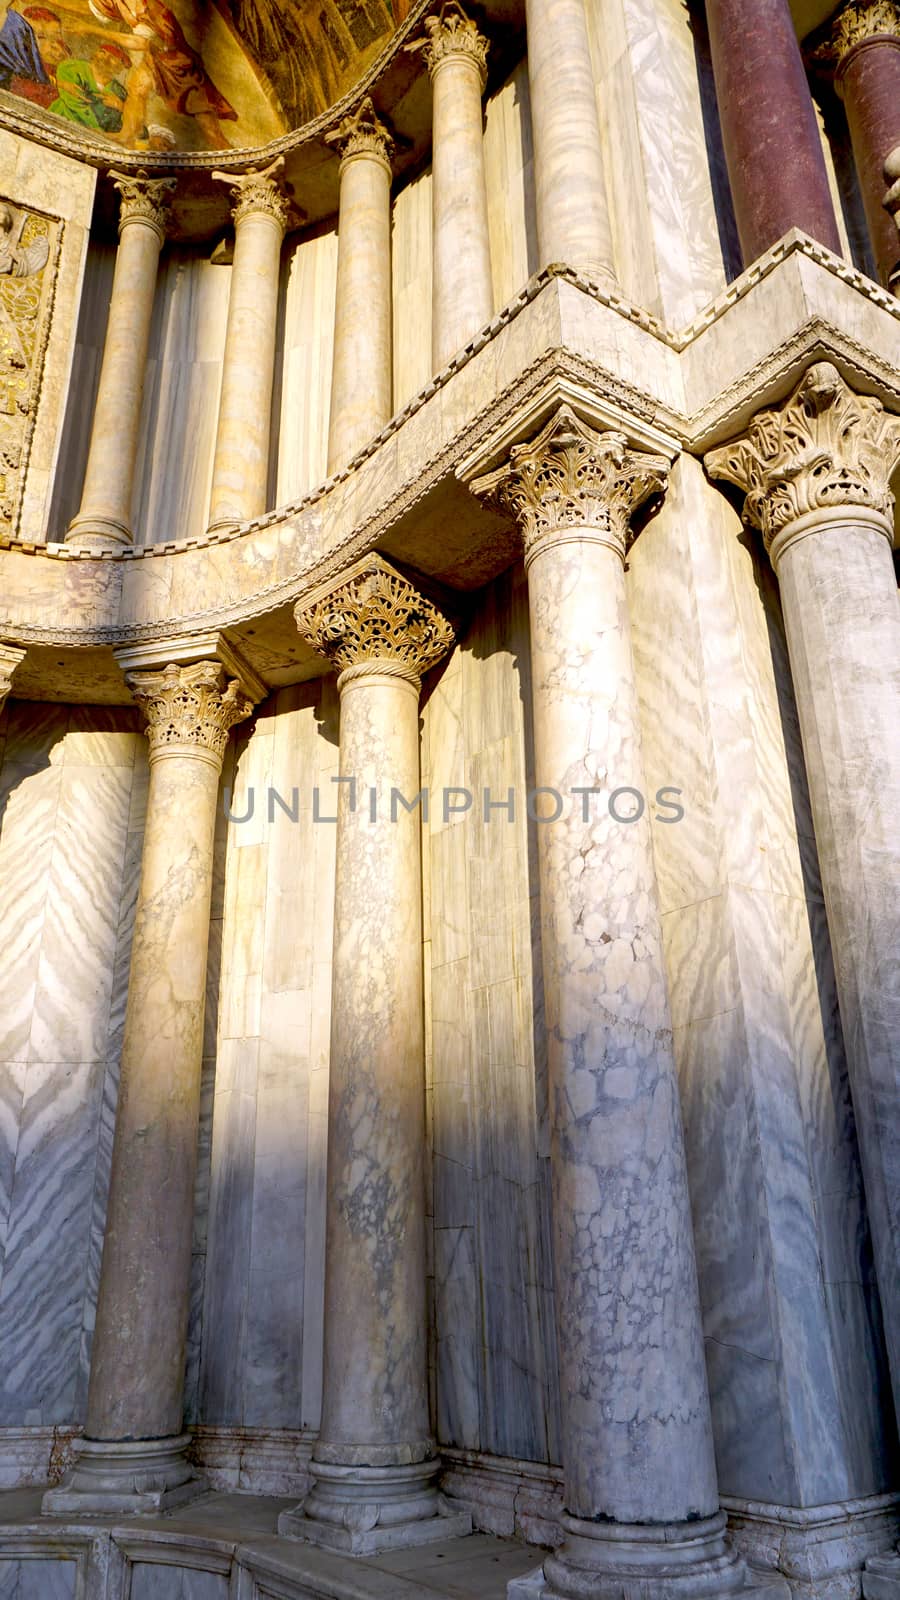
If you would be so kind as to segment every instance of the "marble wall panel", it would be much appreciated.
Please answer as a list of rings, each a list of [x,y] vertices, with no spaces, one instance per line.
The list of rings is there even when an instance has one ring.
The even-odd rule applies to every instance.
[[[74,1560],[48,1560],[37,1558],[31,1558],[18,1561],[0,1561],[0,1600],[75,1600],[78,1568]]]
[[[502,308],[517,294],[538,266],[533,158],[527,61],[523,60],[486,105],[484,136],[485,173],[488,198],[491,259],[495,308]]]
[[[176,1565],[135,1562],[131,1575],[129,1600],[228,1600],[230,1579],[222,1574],[183,1567]]]
[[[536,876],[525,801],[530,769],[527,600],[521,568],[516,568],[486,591],[451,660],[428,687],[423,713],[423,779],[432,793],[426,841],[430,880],[425,937],[431,980],[431,1074],[433,1086],[433,1193],[437,1428],[441,1443],[540,1461],[555,1460],[558,1447],[546,1153],[541,1149],[538,1092],[546,1087],[535,1066],[535,971],[541,960],[533,935]],[[475,796],[471,811],[443,815],[443,788],[466,788]],[[484,822],[484,790],[504,804],[513,789],[515,814],[494,810]]]
[[[396,194],[393,205],[392,224],[393,362],[394,410],[398,410],[431,379],[432,225],[431,166]]]
[[[685,457],[676,466],[665,505],[637,540],[629,560],[629,586],[649,788],[672,782],[683,789],[684,822],[655,828],[654,837],[683,1103],[721,1492],[803,1506],[879,1492],[891,1481],[894,1444],[884,1420],[889,1414],[877,1299],[874,1294],[827,931],[817,878],[799,741],[774,578],[728,504],[704,479],[698,464]]]
[[[326,471],[337,264],[337,230],[334,226],[311,237],[286,242],[282,264],[282,314],[276,363],[272,451],[274,470],[270,483],[270,503],[278,506],[299,498],[326,478]]]

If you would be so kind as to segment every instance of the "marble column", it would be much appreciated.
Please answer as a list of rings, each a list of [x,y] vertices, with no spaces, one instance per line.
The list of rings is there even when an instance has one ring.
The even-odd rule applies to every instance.
[[[834,69],[834,84],[845,109],[868,227],[880,281],[887,286],[900,258],[900,243],[894,223],[884,208],[884,165],[900,136],[900,4],[895,0],[847,0],[829,25],[826,39],[813,51],[814,60],[826,63]]]
[[[668,459],[629,448],[623,433],[595,431],[564,405],[532,442],[515,447],[506,463],[471,486],[514,512],[523,533],[529,596],[536,785],[559,794],[562,814],[538,827],[543,963],[550,1090],[552,1187],[564,1479],[563,1545],[544,1562],[544,1595],[551,1600],[644,1600],[730,1595],[746,1586],[746,1569],[724,1542],[725,1516],[719,1509],[689,1196],[639,730],[624,573],[630,514],[665,485]]]
[[[3,708],[12,688],[13,678],[17,668],[26,655],[26,650],[0,642],[0,713]]]
[[[595,84],[583,0],[526,0],[527,55],[534,159],[539,266],[562,262],[610,284],[616,282]]]
[[[220,769],[231,727],[251,712],[253,700],[217,659],[202,659],[181,666],[163,657],[160,667],[125,674],[130,688],[147,721],[150,775],[140,881],[132,950],[104,1246],[92,1349],[85,1436],[68,1480],[44,1497],[43,1510],[57,1515],[158,1512],[188,1499],[203,1488],[186,1459],[183,1400],[213,849]]]
[[[346,464],[388,421],[392,413],[391,139],[375,113],[371,99],[366,99],[325,140],[337,147],[341,158],[335,329],[328,448],[328,474]]]
[[[110,173],[120,194],[119,239],[99,382],[80,508],[67,531],[66,542],[98,551],[119,548],[132,542],[132,494],[146,363],[160,252],[165,236],[168,194],[176,187],[175,179],[149,179],[144,172],[134,175]]]
[[[726,160],[744,264],[749,265],[789,230],[799,228],[839,255],[841,249],[816,117],[788,0],[707,0],[706,9],[716,93]]]
[[[745,521],[760,529],[778,576],[832,947],[895,1404],[900,1416],[900,829],[900,607],[891,553],[893,500],[888,480],[900,461],[900,418],[890,415],[876,398],[855,394],[831,364],[813,365],[782,407],[758,414],[743,437],[706,455],[707,470],[745,489]]]
[[[266,513],[281,245],[288,219],[288,205],[279,176],[284,157],[279,157],[266,167],[239,175],[217,172],[212,176],[235,190],[234,210],[235,238],[209,513],[209,530],[227,529]]]
[[[435,1487],[439,1464],[430,1432],[426,1374],[424,1046],[420,815],[391,800],[395,790],[410,803],[419,792],[418,706],[421,675],[451,648],[454,631],[438,607],[380,557],[371,555],[295,608],[300,635],[330,660],[339,672],[341,785],[338,803],[328,1140],[323,1403],[320,1430],[312,1461],[313,1488],[301,1506],[279,1518],[279,1532],[356,1556],[469,1532],[469,1516],[449,1513]]]
[[[414,41],[411,48],[423,50],[431,77],[433,98],[432,172],[433,243],[432,284],[432,365],[436,373],[492,318],[494,309],[483,141],[482,97],[486,83],[487,41],[455,0],[446,0],[438,14],[425,20],[426,39]]]

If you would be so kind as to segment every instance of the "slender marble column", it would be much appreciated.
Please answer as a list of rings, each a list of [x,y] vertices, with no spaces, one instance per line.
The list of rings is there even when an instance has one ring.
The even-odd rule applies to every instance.
[[[596,433],[564,405],[533,442],[515,447],[505,465],[471,486],[514,511],[524,537],[529,592],[536,785],[546,789],[549,820],[538,828],[544,978],[552,1127],[551,1157],[565,1502],[563,1546],[544,1563],[546,1600],[655,1600],[731,1594],[745,1586],[746,1570],[724,1543],[725,1516],[719,1510],[690,1207],[638,720],[624,574],[630,514],[666,483],[667,459],[630,449],[620,432]]]
[[[834,85],[843,101],[873,250],[881,282],[887,286],[900,258],[900,243],[894,224],[884,208],[883,172],[886,160],[900,138],[900,7],[895,0],[848,0],[830,24],[826,40],[814,51],[814,58],[834,67]]]
[[[131,519],[133,484],[147,355],[160,251],[165,238],[168,193],[176,187],[175,179],[149,179],[144,172],[134,175],[110,173],[121,196],[118,247],[99,383],[80,508],[66,535],[67,542],[97,551],[132,543]]]
[[[839,254],[840,244],[816,118],[788,0],[707,0],[706,8],[717,99],[727,165],[744,264],[748,265],[791,229],[797,227]]]
[[[527,53],[534,155],[538,244],[541,266],[563,262],[600,279],[615,283],[615,272],[595,86],[583,0],[526,0]]]
[[[209,529],[231,528],[266,512],[281,244],[288,218],[288,206],[278,174],[284,163],[280,156],[266,167],[239,175],[215,172],[212,176],[235,190],[235,239],[210,504]]]
[[[25,650],[6,644],[0,643],[0,710],[1,712],[11,691],[13,679],[16,670],[26,654]]]
[[[392,142],[368,97],[325,141],[337,146],[341,156],[338,258],[334,345],[328,451],[328,473],[342,467],[391,418],[392,402],[391,166]]]
[[[494,311],[482,125],[482,97],[486,82],[487,41],[455,0],[446,0],[439,14],[426,20],[426,39],[414,41],[411,48],[424,51],[432,82],[433,104],[432,202],[433,214],[432,357],[435,373],[491,319]]]
[[[127,674],[127,681],[148,722],[150,777],[141,874],[132,951],[104,1247],[92,1350],[85,1438],[67,1483],[44,1496],[44,1512],[90,1514],[158,1511],[190,1497],[203,1487],[186,1461],[183,1398],[213,847],[219,776],[230,727],[249,714],[253,701],[215,659]]]
[[[443,1538],[470,1530],[469,1516],[448,1515],[434,1484],[439,1466],[429,1428],[426,1363],[424,1140],[424,1050],[419,810],[391,801],[395,790],[410,804],[419,792],[419,677],[452,646],[453,630],[436,606],[378,556],[371,556],[296,608],[299,631],[339,669],[341,794],[338,804],[328,1143],[323,1408],[312,1464],[314,1486],[302,1506],[279,1519],[279,1532],[356,1555]]]
[[[900,1417],[900,827],[900,608],[891,554],[893,500],[888,480],[900,460],[900,419],[886,413],[879,400],[854,393],[831,364],[813,365],[783,407],[758,414],[743,437],[706,455],[708,472],[746,489],[745,519],[761,530],[778,576],[809,785],[820,868],[829,925],[895,1402]]]

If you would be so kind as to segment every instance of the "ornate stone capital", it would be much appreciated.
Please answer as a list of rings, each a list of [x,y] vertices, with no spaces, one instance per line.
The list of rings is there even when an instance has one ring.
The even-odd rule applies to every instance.
[[[440,609],[408,579],[376,553],[357,561],[343,576],[309,596],[295,607],[295,620],[300,634],[342,674],[370,668],[385,671],[418,685],[422,675],[441,659],[454,644],[454,627]]]
[[[0,643],[0,710],[1,710],[11,690],[13,677],[18,666],[24,658],[26,653],[24,649]]]
[[[888,36],[900,39],[900,3],[896,0],[845,0],[845,3],[817,36],[817,40],[810,52],[810,59],[815,63],[839,73],[850,53],[858,46],[871,39]]]
[[[669,465],[668,459],[630,448],[623,432],[594,430],[582,421],[568,405],[563,404],[534,440],[513,447],[503,466],[471,483],[472,492],[513,512],[524,538],[526,564],[547,541],[591,532],[612,546],[624,561],[629,538],[631,515],[641,504],[665,489]]]
[[[355,111],[343,118],[339,125],[325,135],[325,142],[335,147],[343,161],[359,155],[372,156],[381,160],[390,172],[390,159],[393,148],[393,142],[386,128],[377,117],[371,97],[365,97]]]
[[[783,406],[756,414],[744,436],[707,453],[704,461],[710,477],[728,480],[746,492],[743,520],[761,530],[768,550],[776,536],[801,516],[819,510],[844,507],[862,508],[890,519],[894,505],[889,480],[900,459],[900,418],[889,413],[875,397],[855,394],[831,363],[823,362],[811,366]]]
[[[131,221],[140,221],[150,226],[159,234],[160,240],[164,240],[169,213],[169,196],[177,187],[177,180],[173,178],[150,178],[144,169],[132,174],[110,170],[110,174],[120,195],[119,232]]]
[[[429,71],[432,76],[443,61],[452,56],[463,56],[474,61],[479,71],[483,91],[487,80],[487,65],[488,41],[479,31],[476,23],[466,14],[457,0],[445,0],[439,13],[424,20],[426,37],[412,41],[406,48],[410,50],[422,50]]]
[[[126,673],[126,682],[145,717],[151,760],[168,750],[189,748],[221,764],[231,727],[249,715],[254,702],[218,661],[201,661],[186,665],[168,664],[163,669]]]
[[[285,193],[280,175],[284,165],[284,156],[277,156],[267,167],[253,168],[242,174],[213,171],[212,178],[231,187],[234,194],[232,213],[236,228],[249,214],[260,213],[272,217],[284,231],[288,224],[291,209],[289,199]]]

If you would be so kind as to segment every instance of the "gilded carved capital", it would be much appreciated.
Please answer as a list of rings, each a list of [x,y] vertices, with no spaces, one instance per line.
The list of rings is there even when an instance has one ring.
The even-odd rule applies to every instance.
[[[845,3],[822,31],[816,34],[817,42],[809,53],[813,62],[839,72],[849,54],[859,45],[872,38],[889,36],[900,39],[900,3],[896,0],[845,0]]]
[[[365,97],[355,111],[345,117],[336,128],[325,135],[325,142],[335,147],[343,161],[359,155],[377,156],[390,169],[390,159],[393,148],[393,142],[386,128],[377,117],[371,97]]]
[[[457,0],[446,0],[438,14],[427,18],[424,25],[426,37],[412,41],[406,48],[413,51],[420,50],[424,55],[429,71],[432,76],[443,61],[456,55],[473,60],[480,73],[482,91],[486,85],[488,42],[480,32],[474,20],[468,17]]]
[[[23,649],[0,643],[0,711],[12,688],[13,677],[18,666],[24,658],[26,652]]]
[[[170,663],[160,670],[138,671],[126,674],[126,681],[145,718],[151,759],[169,750],[189,748],[222,762],[230,729],[250,714],[254,704],[236,679],[230,677],[218,661],[202,661],[186,665]]]
[[[232,214],[236,228],[248,215],[259,213],[272,217],[284,231],[287,227],[290,217],[290,202],[284,190],[281,175],[284,164],[284,156],[278,156],[265,167],[251,169],[244,173],[238,174],[216,171],[212,173],[213,179],[229,186],[234,194]]]
[[[160,241],[164,240],[169,213],[169,196],[178,187],[175,178],[150,178],[144,170],[131,174],[111,170],[110,174],[120,195],[119,232],[130,222],[139,221],[149,225],[158,233]]]
[[[766,547],[797,518],[818,510],[845,507],[863,508],[889,519],[894,506],[889,480],[900,459],[900,418],[889,413],[875,397],[855,394],[831,363],[823,362],[811,366],[786,402],[778,408],[757,413],[744,436],[707,453],[705,464],[710,477],[726,479],[745,491],[744,521],[762,531]]]
[[[625,435],[616,431],[597,431],[586,424],[565,404],[532,441],[514,446],[502,467],[472,482],[472,492],[513,512],[523,536],[527,564],[539,549],[558,538],[590,535],[613,547],[624,561],[630,533],[630,518],[636,509],[667,486],[668,459],[629,447]]]
[[[415,683],[452,648],[455,628],[434,602],[380,556],[374,554],[361,559],[341,577],[297,604],[294,614],[299,633],[341,673],[368,668],[386,672]]]

